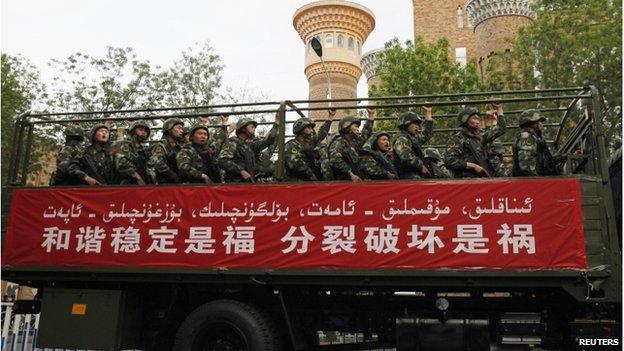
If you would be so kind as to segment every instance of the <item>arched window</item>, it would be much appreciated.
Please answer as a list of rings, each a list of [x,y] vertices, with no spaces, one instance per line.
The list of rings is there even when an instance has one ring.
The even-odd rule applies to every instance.
[[[341,34],[339,34],[337,38],[337,46],[341,48],[344,47],[344,36]]]
[[[332,34],[327,34],[325,37],[325,44],[324,42],[325,47],[333,47],[333,38]]]
[[[349,37],[348,40],[348,49],[353,51],[354,49],[355,44],[354,43],[354,39],[353,37]]]
[[[461,6],[458,6],[457,11],[456,9],[457,23],[457,27],[459,28],[463,28],[464,26],[463,14],[463,10]]]

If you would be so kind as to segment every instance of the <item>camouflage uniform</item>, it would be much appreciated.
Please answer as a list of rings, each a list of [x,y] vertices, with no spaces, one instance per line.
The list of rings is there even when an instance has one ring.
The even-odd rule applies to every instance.
[[[145,183],[151,183],[147,168],[147,164],[149,157],[148,152],[141,142],[137,140],[133,133],[134,129],[140,127],[148,128],[148,138],[150,133],[149,126],[142,122],[136,122],[131,125],[127,138],[123,140],[116,142],[113,148],[115,156],[115,169],[120,178],[120,184],[137,184],[136,179],[132,176],[135,172],[141,176]]]
[[[478,110],[473,107],[468,107],[458,115],[459,123],[463,130],[456,134],[452,144],[445,154],[445,166],[452,171],[455,178],[474,177],[481,177],[482,175],[477,174],[466,168],[467,161],[482,166],[491,176],[494,171],[489,161],[486,149],[487,145],[491,143],[497,138],[504,134],[506,130],[506,121],[503,115],[497,115],[497,125],[489,129],[482,134],[465,125],[468,119],[474,114],[478,114]]]
[[[396,157],[396,164],[400,179],[419,179],[421,166],[423,165],[423,159],[424,155],[422,149],[422,145],[426,143],[430,138],[432,134],[433,121],[429,120],[424,120],[419,116],[413,113],[408,113],[401,116],[399,120],[399,124],[400,128],[393,146]],[[413,135],[409,134],[405,129],[409,124],[415,122],[423,126],[423,131]]]
[[[431,173],[432,178],[438,178],[442,179],[447,178],[451,178],[450,172],[446,169],[447,168],[443,165],[438,164],[442,161],[442,157],[436,148],[428,148],[424,150],[424,156],[423,161],[425,165]]]
[[[369,120],[364,126],[360,134],[354,137],[346,134],[346,130],[354,123],[360,126],[360,121],[355,117],[344,117],[339,123],[339,130],[340,134],[335,136],[330,140],[328,156],[333,175],[333,179],[338,180],[352,180],[348,172],[352,172],[360,177],[362,176],[359,163],[359,158],[358,154],[364,144],[371,135],[373,126],[373,121]]]
[[[150,150],[151,154],[149,160],[148,167],[152,169],[156,177],[156,182],[160,184],[172,183],[176,183],[180,182],[178,168],[176,161],[176,157],[184,145],[184,139],[176,140],[171,136],[169,135],[169,131],[176,125],[180,124],[183,125],[183,121],[176,118],[170,118],[163,123],[163,135],[162,139],[153,145]]]
[[[219,165],[225,172],[225,182],[243,182],[244,180],[240,173],[244,170],[251,174],[254,182],[258,174],[260,161],[259,158],[262,150],[273,144],[276,138],[278,129],[275,125],[265,138],[256,138],[245,140],[238,135],[239,131],[251,123],[258,125],[255,121],[248,119],[242,119],[237,122],[237,135],[231,138],[224,143],[218,157]]]
[[[328,146],[326,142],[322,141],[313,149],[317,167],[320,169],[322,180],[329,181],[334,180],[330,162],[328,154]]]
[[[285,144],[285,166],[286,180],[291,181],[307,181],[315,179],[322,180],[323,178],[320,165],[320,160],[315,150],[321,140],[325,139],[329,131],[331,124],[331,120],[326,120],[318,133],[312,136],[310,142],[305,144],[297,138],[292,139]],[[293,132],[295,135],[308,126],[315,127],[315,122],[308,118],[301,118],[294,123]]]
[[[95,141],[95,135],[98,130],[102,128],[109,129],[105,124],[98,124],[91,129],[90,137],[91,143],[84,151],[83,156],[80,161],[80,167],[91,177],[95,179],[102,184],[117,184],[118,181],[115,170],[114,158],[111,152],[110,143],[108,142],[100,144]]]
[[[560,166],[567,161],[567,156],[559,153],[552,154],[546,141],[537,131],[527,126],[532,123],[547,120],[535,110],[527,110],[522,113],[519,124],[523,129],[519,134],[513,147],[514,167],[513,172],[514,176],[536,176],[559,175],[561,174]]]
[[[506,177],[511,176],[507,170],[503,161],[504,160],[503,156],[505,152],[504,146],[500,144],[494,143],[488,147],[488,155],[489,159],[494,171],[492,175],[494,177]]]
[[[85,185],[86,183],[83,179],[88,175],[83,171],[81,170],[79,160],[82,158],[84,150],[81,142],[84,140],[84,134],[81,127],[73,126],[68,126],[65,131],[66,142],[58,154],[56,162],[57,164],[57,168],[53,174],[50,181],[50,185],[54,186],[61,185]]]
[[[227,133],[226,127],[222,127],[208,140],[207,144],[203,145],[196,144],[191,142],[184,145],[176,157],[177,168],[182,182],[195,183],[203,183],[202,174],[207,174],[213,183],[221,183],[221,176],[216,157]],[[205,129],[208,133],[207,127],[201,125],[197,125],[190,129],[191,140],[194,132],[201,128]]]
[[[360,168],[364,179],[382,180],[389,179],[396,179],[398,176],[394,163],[393,157],[379,150],[376,144],[378,139],[383,135],[389,138],[389,134],[384,132],[374,132],[371,136],[365,143],[360,152]],[[390,177],[392,173],[395,177]]]

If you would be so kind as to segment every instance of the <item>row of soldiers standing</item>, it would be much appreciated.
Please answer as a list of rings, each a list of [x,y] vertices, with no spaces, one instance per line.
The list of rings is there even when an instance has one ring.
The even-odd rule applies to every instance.
[[[560,173],[560,166],[568,158],[564,155],[552,154],[543,136],[545,118],[534,110],[525,110],[520,119],[521,130],[513,147],[514,161],[513,174],[506,170],[503,161],[504,147],[493,142],[505,133],[506,125],[502,105],[496,103],[493,109],[485,112],[485,128],[481,127],[480,113],[475,107],[468,107],[459,113],[458,120],[461,129],[443,158],[435,148],[422,148],[431,138],[433,127],[432,108],[423,106],[424,118],[410,111],[399,116],[397,135],[392,145],[389,132],[373,132],[374,110],[368,110],[369,117],[360,132],[361,120],[355,117],[346,117],[339,120],[338,133],[326,140],[336,110],[329,110],[328,118],[316,133],[316,122],[302,117],[293,124],[294,138],[285,144],[285,177],[287,181],[415,179],[424,178],[448,178],[556,175]],[[212,135],[206,124],[195,124],[188,131],[186,141],[183,121],[175,118],[167,119],[163,125],[163,138],[148,148],[144,146],[151,133],[149,125],[138,120],[130,126],[126,139],[110,144],[108,125],[99,124],[90,129],[90,145],[82,147],[84,137],[81,127],[69,126],[66,130],[66,144],[59,154],[51,185],[68,185],[204,183],[218,183],[255,182],[259,172],[261,152],[274,143],[277,136],[276,124],[264,138],[257,138],[255,134],[257,122],[246,118],[239,119],[235,127],[235,136],[228,139],[228,116],[221,116],[222,125]]]

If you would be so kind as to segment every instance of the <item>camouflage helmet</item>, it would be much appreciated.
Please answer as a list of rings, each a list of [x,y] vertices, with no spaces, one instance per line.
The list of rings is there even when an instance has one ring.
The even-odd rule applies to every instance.
[[[80,141],[84,140],[84,132],[82,128],[78,126],[74,125],[70,125],[66,127],[65,131],[65,135],[66,139],[71,138],[76,138],[82,140]]]
[[[380,137],[385,136],[389,138],[390,138],[390,136],[388,132],[382,131],[378,131],[380,132],[375,132],[371,134],[371,135],[364,144],[363,149],[368,150],[377,150],[379,149],[377,145],[377,143]]]
[[[399,125],[398,123],[399,128],[404,128],[408,126],[410,124],[414,122],[418,124],[420,124],[424,121],[422,117],[415,113],[411,112],[407,112],[399,116],[398,119]]]
[[[436,148],[430,147],[431,148],[426,148],[424,151],[424,157],[426,158],[430,158],[438,161],[442,160],[442,157],[438,150]]]
[[[104,128],[108,130],[109,130],[109,127],[105,124],[99,123],[101,124],[97,124],[91,128],[90,133],[90,141],[93,142],[96,134],[99,129]]]
[[[164,135],[168,135],[170,130],[176,125],[181,124],[184,128],[184,123],[181,119],[175,118],[168,118],[163,124],[162,130]]]
[[[209,131],[206,125],[198,123],[193,125],[192,125],[189,131],[189,137],[192,137],[196,130],[197,131],[198,129],[202,129],[206,130],[207,133],[209,133]]]
[[[546,118],[540,114],[537,110],[531,109],[527,110],[525,110],[520,116],[519,125],[521,128],[525,127],[529,124],[536,122],[542,121],[546,121]]]
[[[502,144],[498,143],[493,143],[488,149],[488,154],[491,155],[497,155],[501,156],[505,154],[505,148]]]
[[[458,121],[460,126],[467,122],[469,118],[473,115],[478,115],[479,113],[478,109],[474,106],[468,106],[462,110],[458,115]]]
[[[255,121],[249,118],[242,118],[238,120],[236,124],[236,133],[239,133],[242,129],[246,127],[247,125],[252,124],[257,127],[258,123]]]
[[[149,125],[144,121],[137,120],[132,123],[129,128],[129,134],[132,135],[135,129],[141,127],[145,128],[147,131],[147,135],[148,139],[151,133],[151,129]]]
[[[312,119],[304,117],[303,117],[299,119],[293,124],[293,134],[297,134],[303,130],[304,128],[308,126],[315,127],[315,123]]]
[[[185,136],[189,134],[190,130],[188,126],[184,126],[183,129],[183,136]]]
[[[360,121],[357,117],[352,116],[348,116],[343,118],[339,121],[338,127],[339,129],[339,133],[344,133],[348,127],[349,128],[354,123],[360,126],[361,122]]]

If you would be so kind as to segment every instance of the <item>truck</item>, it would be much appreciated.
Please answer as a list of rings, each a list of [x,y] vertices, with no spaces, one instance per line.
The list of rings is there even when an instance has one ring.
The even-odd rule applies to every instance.
[[[106,350],[364,350],[390,348],[401,350],[485,350],[509,347],[539,347],[543,349],[574,349],[592,345],[621,348],[621,246],[611,177],[621,177],[621,159],[609,162],[598,89],[592,86],[580,87],[323,100],[286,101],[213,106],[62,113],[26,113],[17,120],[9,170],[9,186],[3,189],[2,236],[3,248],[2,279],[38,289],[34,301],[15,301],[15,313],[41,313],[37,347]],[[548,117],[546,137],[551,149],[570,155],[561,176],[400,180],[355,182],[278,182],[284,176],[284,145],[290,124],[306,112],[333,108],[362,117],[365,109],[377,109],[376,128],[393,129],[397,113],[425,106],[434,107],[434,130],[429,145],[444,152],[457,129],[454,121],[462,107],[473,104],[482,110],[492,103],[504,103],[508,132],[501,138],[509,165],[520,113],[531,107]],[[270,159],[275,169],[266,182],[252,184],[113,186],[89,187],[38,187],[26,185],[34,145],[39,133],[60,125],[137,120],[159,121],[171,117],[190,119],[225,114],[257,117],[274,113],[279,133]]]

